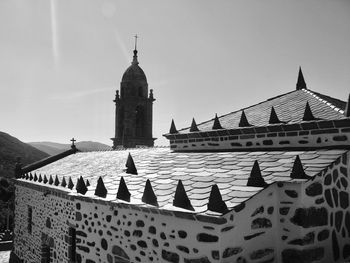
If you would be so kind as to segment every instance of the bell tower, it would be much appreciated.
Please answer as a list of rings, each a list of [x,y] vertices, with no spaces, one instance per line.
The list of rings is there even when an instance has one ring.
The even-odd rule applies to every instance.
[[[120,85],[120,93],[117,89],[114,101],[116,106],[115,117],[115,137],[111,138],[113,142],[113,149],[122,148],[133,148],[139,146],[144,146],[153,147],[155,138],[152,137],[152,111],[154,98],[152,88],[148,94],[148,85],[145,73],[144,72],[139,65],[137,53],[137,36],[135,36],[135,46],[132,64],[124,72]]]

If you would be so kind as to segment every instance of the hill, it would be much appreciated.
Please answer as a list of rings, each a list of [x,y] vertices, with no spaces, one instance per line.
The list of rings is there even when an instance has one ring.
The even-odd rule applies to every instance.
[[[47,153],[49,155],[55,155],[59,153],[64,151],[65,150],[69,148],[65,147],[62,147],[63,144],[52,145],[52,143],[48,142],[30,142],[28,144],[43,152]]]
[[[16,163],[17,157],[20,157],[23,165],[26,165],[48,157],[48,154],[37,149],[31,146],[4,132],[0,132],[0,177],[10,177],[14,176],[14,168]]]
[[[54,155],[70,149],[71,144],[64,144],[52,142],[31,142],[27,144],[29,144],[34,147],[41,151],[42,151],[50,155]],[[111,147],[105,144],[99,143],[100,142],[86,141],[76,142],[76,147],[81,151],[100,151],[111,150]]]
[[[89,141],[80,141],[82,142],[77,142],[76,145],[77,148],[82,151],[102,151],[111,150],[111,146],[109,146],[105,144],[97,142]]]

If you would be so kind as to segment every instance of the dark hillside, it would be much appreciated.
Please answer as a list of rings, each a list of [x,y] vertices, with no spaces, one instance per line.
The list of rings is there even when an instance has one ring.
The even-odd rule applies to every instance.
[[[23,165],[26,165],[35,162],[44,158],[48,157],[49,155],[31,146],[4,132],[0,132],[0,177],[10,177],[14,176],[14,169],[16,162],[17,157],[20,157]]]

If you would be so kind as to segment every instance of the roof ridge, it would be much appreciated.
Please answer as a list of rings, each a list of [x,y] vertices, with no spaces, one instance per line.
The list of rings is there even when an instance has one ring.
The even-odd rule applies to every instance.
[[[160,145],[158,146],[154,146],[150,147],[146,146],[142,147],[122,148],[110,149],[105,149],[87,150],[79,150],[78,154],[79,153],[83,153],[98,152],[102,152],[119,151],[128,151],[132,150],[149,149],[159,149],[168,148],[169,146],[164,145]]]
[[[22,168],[21,171],[23,173],[27,173],[40,168],[54,162],[66,157],[79,151],[77,148],[72,148],[68,150],[52,156],[50,156],[46,158],[30,164]]]
[[[309,89],[303,89],[301,90],[307,93],[308,93],[321,102],[322,102],[328,106],[332,109],[339,113],[344,114],[344,110],[341,109],[335,105],[331,102],[324,99],[319,96],[320,95],[331,98],[335,100],[337,100],[342,102],[344,102],[340,100],[317,92],[315,92]]]
[[[278,98],[289,94],[294,92],[298,92],[298,90],[294,90],[292,91],[275,96],[260,102],[238,110],[230,112],[226,114],[217,117],[220,118],[233,114],[251,108],[266,102],[269,101],[273,100]],[[197,123],[197,126],[207,123],[208,123],[214,120],[215,119],[211,119],[200,123]],[[188,127],[180,129],[177,131],[181,131],[189,129],[191,127]]]

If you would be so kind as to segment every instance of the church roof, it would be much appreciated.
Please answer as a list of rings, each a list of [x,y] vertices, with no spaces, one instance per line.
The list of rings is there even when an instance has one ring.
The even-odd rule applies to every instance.
[[[145,81],[147,82],[146,76],[142,68],[137,65],[132,65],[127,68],[127,69],[124,73],[122,78],[122,82],[138,80],[141,81]]]
[[[275,182],[305,182],[323,171],[338,160],[341,155],[349,151],[350,122],[349,115],[350,97],[347,106],[345,102],[307,89],[301,70],[299,70],[297,89],[246,108],[233,112],[199,124],[193,119],[190,128],[177,130],[172,120],[170,133],[165,135],[170,141],[170,148],[153,148],[98,152],[77,152],[51,162],[46,162],[23,171],[28,173],[22,180],[28,180],[32,183],[54,188],[63,188],[68,180],[70,187],[64,189],[74,194],[78,193],[93,198],[100,198],[113,202],[125,202],[142,206],[154,206],[161,209],[176,210],[212,215],[224,213],[245,201]],[[133,62],[122,77],[128,82],[128,78],[145,78],[143,71],[138,65],[136,47]]]
[[[218,119],[223,129],[234,129],[242,127],[241,122],[241,116],[245,117],[250,126],[268,126],[272,124],[269,122],[272,108],[274,110],[281,124],[290,124],[303,122],[303,118],[307,102],[309,105],[312,113],[315,118],[319,120],[336,120],[345,118],[344,113],[346,102],[318,93],[308,89],[300,89],[271,98],[255,105],[220,116]],[[214,119],[213,119],[197,124],[198,131],[209,131],[213,129]],[[190,128],[178,129],[178,133],[190,133]]]
[[[95,194],[98,179],[101,177],[108,192],[106,200],[118,202],[126,202],[116,198],[121,178],[123,177],[131,196],[129,203],[143,205],[145,185],[151,186],[156,197],[160,209],[181,210],[173,205],[177,185],[181,181],[195,213],[216,214],[208,210],[208,202],[212,186],[217,185],[224,201],[229,210],[248,199],[263,189],[263,187],[247,186],[248,180],[256,180],[270,184],[276,182],[298,182],[303,181],[307,179],[293,179],[292,172],[299,158],[304,168],[307,177],[316,175],[331,164],[347,150],[283,151],[199,152],[190,152],[186,153],[172,152],[166,148],[148,148],[116,151],[96,152],[78,152],[38,169],[31,171],[32,176],[50,177],[57,177],[61,183],[64,176],[66,182],[70,176],[75,184],[80,177],[89,181],[88,192],[84,195],[98,198]],[[130,152],[136,168],[134,174],[126,173],[125,166]],[[46,184],[41,183],[44,187],[63,187]],[[76,193],[75,186],[71,192]],[[260,168],[260,172],[255,170]]]

